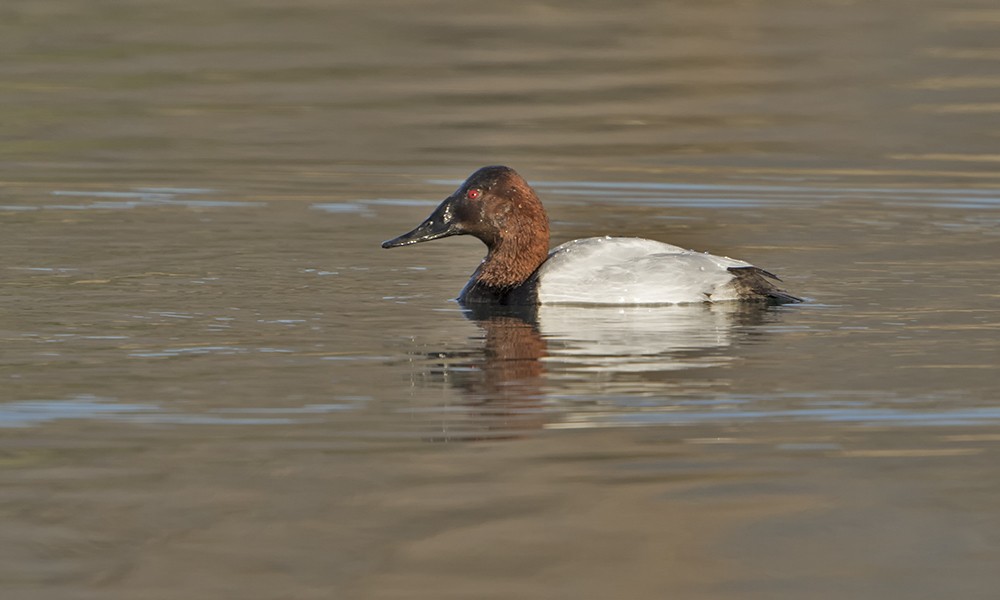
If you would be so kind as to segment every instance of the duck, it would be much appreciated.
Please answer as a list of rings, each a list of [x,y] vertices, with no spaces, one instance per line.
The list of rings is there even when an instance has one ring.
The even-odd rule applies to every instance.
[[[456,299],[460,304],[513,306],[558,304],[579,305],[664,305],[733,302],[785,304],[803,301],[774,284],[781,279],[772,273],[744,261],[695,251],[651,239],[604,236],[572,240],[549,250],[550,234],[549,221],[538,195],[522,176],[508,166],[486,166],[475,171],[415,229],[382,243],[382,248],[395,248],[457,235],[472,235],[484,243],[488,252]]]

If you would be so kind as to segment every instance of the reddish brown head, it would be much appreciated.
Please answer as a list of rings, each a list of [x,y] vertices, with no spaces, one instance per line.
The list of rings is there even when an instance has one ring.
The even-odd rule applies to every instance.
[[[382,247],[389,248],[417,243],[455,235],[473,235],[485,243],[488,249],[488,255],[474,276],[475,281],[492,288],[510,289],[524,283],[548,255],[549,228],[546,214],[536,194],[523,178],[512,169],[502,166],[489,166],[477,170],[450,196],[443,201],[423,223],[413,230],[396,238],[383,242]]]

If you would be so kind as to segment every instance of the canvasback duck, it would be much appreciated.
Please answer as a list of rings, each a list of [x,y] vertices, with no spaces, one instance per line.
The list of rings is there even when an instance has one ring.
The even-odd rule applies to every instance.
[[[408,233],[382,243],[382,248],[392,248],[457,235],[474,235],[487,246],[488,253],[458,297],[462,304],[534,305],[539,304],[610,304],[633,305],[708,303],[743,300],[781,304],[802,301],[771,283],[779,277],[746,262],[694,251],[648,239],[621,237],[593,237],[566,242],[549,252],[549,222],[537,194],[517,172],[506,166],[487,166],[476,171],[421,224]]]

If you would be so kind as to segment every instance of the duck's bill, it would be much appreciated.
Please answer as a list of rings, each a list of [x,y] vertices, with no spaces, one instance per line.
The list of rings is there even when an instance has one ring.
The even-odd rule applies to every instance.
[[[433,240],[458,234],[458,232],[449,229],[437,230],[432,226],[428,226],[429,222],[425,222],[415,229],[398,237],[385,241],[381,244],[383,248],[391,248],[419,243]]]
[[[446,200],[422,223],[416,228],[409,232],[382,243],[382,248],[391,248],[429,241],[462,233],[453,223],[450,204]]]

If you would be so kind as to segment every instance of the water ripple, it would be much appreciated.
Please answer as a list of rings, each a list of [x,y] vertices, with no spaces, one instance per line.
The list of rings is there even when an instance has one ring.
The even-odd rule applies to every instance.
[[[832,186],[708,184],[692,183],[578,181],[537,181],[532,183],[535,188],[566,199],[580,199],[586,201],[596,197],[604,201],[640,205],[651,205],[720,208],[775,206],[808,203],[815,204],[852,199],[871,201],[891,205],[926,205],[938,207],[975,208],[1000,208],[1000,189],[954,188],[923,188],[856,186],[840,187]],[[1000,161],[997,155],[947,155],[957,160]],[[461,184],[460,180],[431,179],[427,183],[444,186],[455,186]],[[896,158],[940,160],[942,155],[917,156],[905,155]]]

